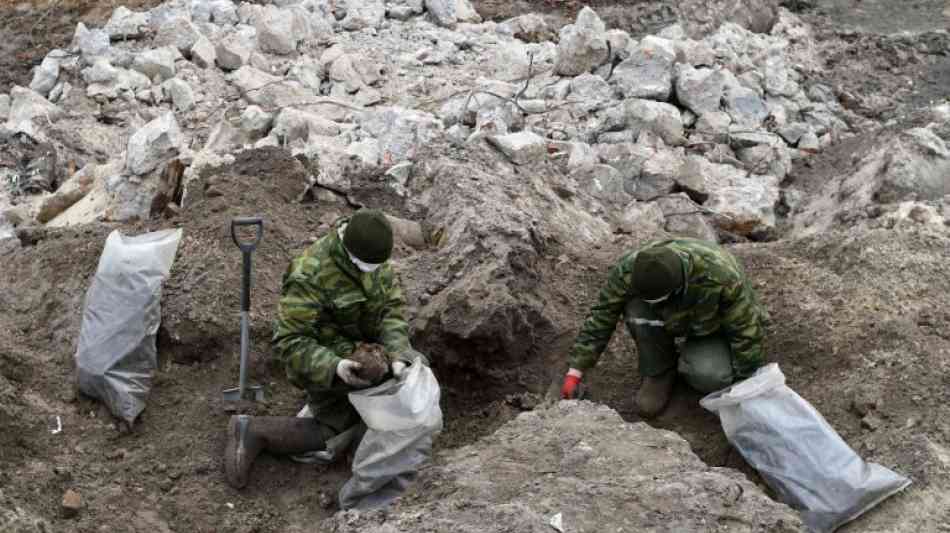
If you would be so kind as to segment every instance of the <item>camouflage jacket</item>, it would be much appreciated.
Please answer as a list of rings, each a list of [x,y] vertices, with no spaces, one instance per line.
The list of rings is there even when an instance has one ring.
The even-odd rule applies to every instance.
[[[709,335],[718,332],[726,337],[732,348],[734,373],[740,378],[749,376],[764,363],[763,343],[764,327],[767,315],[737,260],[725,249],[713,243],[695,239],[683,238],[649,243],[640,250],[656,246],[667,246],[677,252],[681,259],[687,283],[685,289],[673,295],[667,300],[655,305],[654,309],[663,319],[665,329],[672,335],[679,337],[692,337]],[[569,357],[571,366],[583,370],[593,367],[608,344],[620,316],[629,300],[637,297],[632,284],[632,272],[637,250],[624,255],[610,271],[607,283],[602,289],[576,340]]]
[[[337,364],[354,350],[356,341],[377,342],[384,345],[390,358],[411,361],[413,356],[408,336],[408,325],[404,316],[404,300],[392,267],[388,262],[371,273],[362,273],[349,259],[337,233],[349,218],[342,218],[335,223],[333,230],[292,261],[284,275],[280,302],[273,339],[278,355],[284,365],[288,378],[294,385],[308,390],[332,388]]]

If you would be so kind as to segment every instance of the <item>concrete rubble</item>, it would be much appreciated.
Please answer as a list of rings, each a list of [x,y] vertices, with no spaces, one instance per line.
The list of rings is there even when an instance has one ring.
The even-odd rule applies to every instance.
[[[442,137],[460,147],[489,142],[507,163],[522,166],[564,156],[564,171],[590,199],[589,208],[616,223],[631,202],[654,202],[685,190],[700,207],[704,223],[690,233],[709,235],[708,227],[756,239],[775,228],[780,184],[794,161],[849,135],[847,113],[825,89],[803,86],[799,66],[813,63],[808,50],[789,44],[808,28],[788,11],[778,10],[773,31],[755,34],[739,24],[727,23],[700,36],[673,25],[635,41],[623,30],[608,29],[594,10],[585,7],[559,34],[537,15],[524,15],[499,23],[482,21],[468,0],[354,1],[327,3],[314,0],[251,4],[219,0],[174,0],[146,12],[117,7],[104,29],[78,25],[70,49],[52,51],[36,70],[30,88],[15,87],[7,99],[0,95],[0,113],[8,129],[51,141],[62,154],[58,161],[85,161],[75,144],[60,141],[61,132],[75,127],[85,153],[125,154],[130,175],[147,176],[180,150],[199,161],[230,154],[253,147],[284,146],[299,154],[323,155],[313,182],[348,190],[355,173],[386,172],[396,165],[415,162],[426,145]],[[122,102],[117,115],[91,129],[71,110]],[[391,175],[384,179],[401,195],[408,191]],[[68,200],[97,187],[73,187]],[[42,202],[35,200],[29,208],[36,218]]]

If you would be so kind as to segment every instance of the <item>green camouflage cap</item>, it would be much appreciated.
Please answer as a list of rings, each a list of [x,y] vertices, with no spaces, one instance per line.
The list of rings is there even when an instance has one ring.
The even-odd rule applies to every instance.
[[[677,253],[663,245],[640,251],[636,257],[633,270],[633,286],[637,294],[643,299],[650,300],[660,298],[669,294],[680,288],[683,284],[683,274],[681,261]]]
[[[344,232],[343,239],[344,248],[363,262],[374,264],[384,263],[390,258],[393,247],[393,238],[392,229],[384,214],[380,211],[375,209],[362,209],[350,217]]]

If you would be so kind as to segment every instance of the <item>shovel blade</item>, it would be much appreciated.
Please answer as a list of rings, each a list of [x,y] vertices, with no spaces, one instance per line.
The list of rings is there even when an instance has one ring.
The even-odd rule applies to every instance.
[[[224,401],[241,401],[243,400],[257,402],[264,401],[264,391],[261,385],[251,385],[245,387],[243,398],[242,396],[240,388],[227,389],[222,392]]]

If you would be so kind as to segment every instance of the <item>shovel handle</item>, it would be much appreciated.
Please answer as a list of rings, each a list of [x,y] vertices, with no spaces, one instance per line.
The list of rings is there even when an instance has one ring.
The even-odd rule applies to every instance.
[[[256,248],[261,239],[263,231],[263,219],[260,217],[238,217],[231,220],[231,233],[234,243],[244,252],[251,252]],[[243,242],[238,238],[236,230],[240,226],[257,226],[255,237],[253,241]]]
[[[256,248],[261,239],[263,230],[263,221],[261,217],[240,217],[232,219],[231,226],[232,239],[242,252],[242,279],[241,302],[241,312],[249,312],[250,302],[251,270],[251,254]],[[236,228],[240,226],[257,226],[256,233],[254,240],[249,242],[243,242],[238,239]]]

